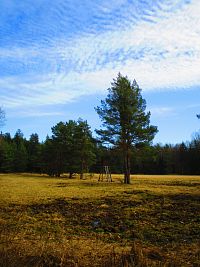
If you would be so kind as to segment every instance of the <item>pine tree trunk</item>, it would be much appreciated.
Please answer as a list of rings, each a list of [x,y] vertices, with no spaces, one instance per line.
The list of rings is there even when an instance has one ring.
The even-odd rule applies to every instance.
[[[126,184],[130,184],[130,152],[128,148],[126,148],[126,150],[124,152],[124,183]]]
[[[83,179],[84,168],[84,164],[82,159],[81,164],[81,166],[80,179]]]

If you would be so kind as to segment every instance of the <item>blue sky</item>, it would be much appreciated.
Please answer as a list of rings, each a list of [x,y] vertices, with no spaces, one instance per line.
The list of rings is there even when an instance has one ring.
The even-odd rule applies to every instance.
[[[60,121],[76,120],[80,117],[87,120],[93,130],[102,125],[94,109],[107,94],[107,90],[112,80],[120,72],[131,80],[136,79],[147,102],[147,110],[151,111],[151,123],[158,126],[159,131],[153,143],[178,143],[191,139],[193,134],[200,129],[200,121],[195,117],[200,110],[200,0],[73,0],[22,0],[0,0],[0,105],[6,112],[6,125],[2,128],[3,132],[9,132],[13,135],[19,128],[28,139],[30,134],[37,132],[43,141],[47,134],[51,134],[51,127]]]

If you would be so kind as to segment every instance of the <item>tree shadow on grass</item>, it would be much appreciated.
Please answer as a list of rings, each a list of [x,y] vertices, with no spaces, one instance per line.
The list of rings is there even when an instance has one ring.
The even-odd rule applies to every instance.
[[[155,245],[162,244],[188,242],[195,242],[200,234],[199,225],[200,220],[199,211],[200,196],[196,194],[158,194],[145,190],[128,190],[114,196],[94,199],[82,199],[74,198],[70,199],[58,198],[51,200],[47,203],[37,203],[26,205],[13,204],[6,207],[2,207],[0,211],[6,219],[10,218],[6,228],[9,232],[14,230],[13,218],[24,213],[32,218],[37,222],[41,222],[41,229],[48,228],[46,231],[60,232],[59,226],[67,233],[83,236],[91,236],[95,233],[101,238],[106,238],[110,241],[122,241],[131,242],[135,240],[140,240]],[[20,220],[23,229],[23,222],[28,227],[29,221]],[[58,218],[55,222],[55,216]],[[133,198],[136,194],[137,198]]]

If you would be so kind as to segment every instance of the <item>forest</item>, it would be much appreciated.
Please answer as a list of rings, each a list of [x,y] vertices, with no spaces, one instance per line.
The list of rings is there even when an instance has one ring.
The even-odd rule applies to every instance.
[[[120,151],[118,148],[102,146],[93,136],[86,121],[79,120],[78,122],[72,121],[65,123],[60,122],[51,129],[53,133],[51,137],[47,137],[44,142],[39,142],[39,137],[37,133],[32,134],[28,140],[24,137],[22,132],[18,129],[13,138],[9,133],[1,133],[0,138],[0,172],[4,173],[21,172],[45,173],[54,176],[59,176],[64,173],[84,173],[88,172],[97,173],[101,172],[102,165],[109,165],[112,173],[123,173],[123,165]],[[154,145],[144,144],[136,146],[131,150],[131,173],[150,174],[187,174],[196,175],[200,174],[200,136],[197,134],[191,141],[174,145],[167,144],[163,145],[159,144]],[[58,129],[63,127],[66,131],[75,126],[74,132],[68,133],[67,140],[62,140],[62,132]],[[79,130],[84,125],[84,131]],[[71,138],[73,134],[74,138]]]

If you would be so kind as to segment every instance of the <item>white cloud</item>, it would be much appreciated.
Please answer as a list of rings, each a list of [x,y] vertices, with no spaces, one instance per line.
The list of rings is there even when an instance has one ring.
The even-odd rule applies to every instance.
[[[29,109],[23,110],[20,109],[17,114],[18,118],[20,117],[21,118],[32,117],[36,118],[34,117],[45,117],[60,116],[64,114],[61,112],[52,112],[37,110],[33,110]],[[8,117],[10,118],[14,118],[16,117],[16,113],[15,113],[11,111],[10,113],[9,111]]]
[[[130,78],[134,75],[144,89],[168,88],[171,87],[188,87],[200,84],[200,18],[199,14],[200,10],[200,2],[195,1],[186,9],[182,9],[165,18],[156,18],[156,23],[152,24],[142,20],[139,24],[124,31],[107,32],[96,37],[92,36],[86,37],[76,41],[70,55],[78,58],[78,67],[89,74],[97,76],[105,72],[112,78],[113,71],[118,72],[126,73]],[[112,54],[122,50],[120,56],[112,57]],[[66,61],[69,59],[66,54]],[[134,58],[131,52],[136,56]],[[103,75],[101,79],[105,79]]]
[[[167,1],[167,4],[161,4],[151,11],[136,23],[132,18],[133,15],[131,11],[124,14],[123,18],[127,16],[125,21],[116,27],[113,22],[112,30],[99,33],[88,34],[87,33],[72,39],[54,38],[50,47],[31,46],[27,47],[15,47],[11,50],[4,48],[0,50],[0,56],[6,58],[10,58],[24,63],[29,65],[29,75],[24,74],[19,76],[1,77],[0,82],[1,103],[6,107],[12,107],[66,103],[75,99],[79,96],[104,92],[110,85],[110,83],[116,76],[119,71],[124,75],[128,75],[129,79],[136,79],[143,90],[166,90],[195,86],[200,85],[200,3],[198,0],[194,0],[189,4],[173,10],[173,7],[182,1]],[[113,8],[105,2],[102,5],[103,12],[108,12]],[[153,111],[158,114],[165,114],[170,111],[165,108]],[[44,64],[48,66],[48,72],[40,71],[40,66]],[[118,0],[114,8],[120,7],[126,1]]]
[[[175,112],[174,108],[170,107],[152,107],[150,108],[151,114],[155,117],[167,117],[172,115],[176,115],[176,110]]]

